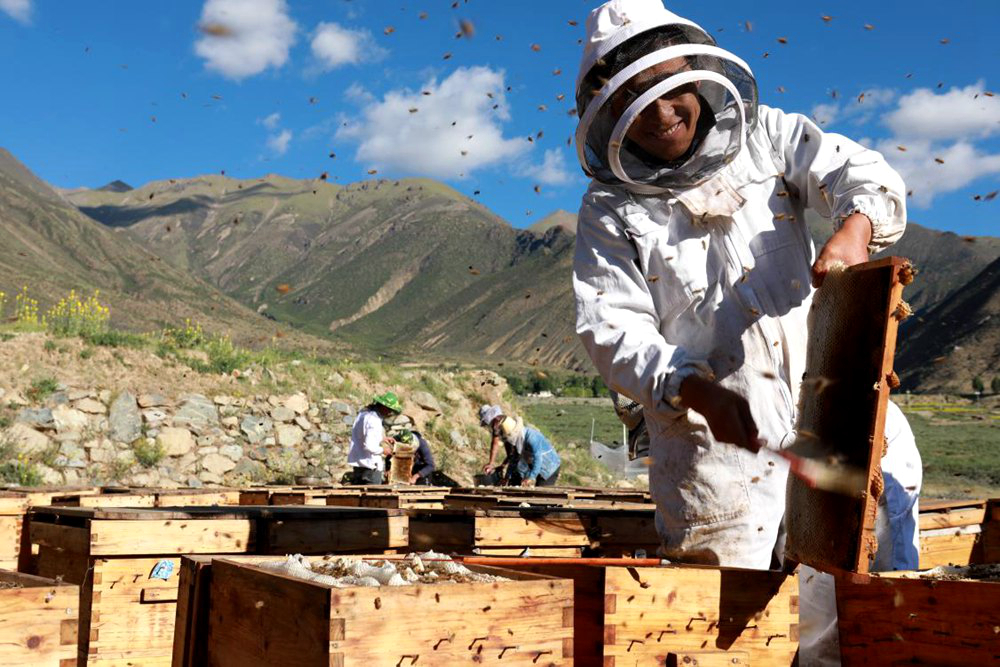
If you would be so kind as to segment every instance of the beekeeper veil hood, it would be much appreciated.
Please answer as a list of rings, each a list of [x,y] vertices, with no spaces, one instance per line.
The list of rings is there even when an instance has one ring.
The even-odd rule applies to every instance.
[[[624,186],[639,194],[657,194],[666,190],[687,188],[703,182],[735,158],[757,121],[757,87],[749,66],[740,58],[716,46],[714,40],[700,26],[665,9],[660,0],[611,0],[593,11],[587,19],[587,36],[576,89],[577,109],[580,119],[576,135],[577,154],[586,173],[604,184]]]

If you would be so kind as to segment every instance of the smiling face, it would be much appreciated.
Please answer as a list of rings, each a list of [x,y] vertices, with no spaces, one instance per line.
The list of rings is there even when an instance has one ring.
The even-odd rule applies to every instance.
[[[676,160],[686,153],[694,140],[701,109],[697,83],[689,83],[670,91],[647,106],[634,121],[625,135],[648,153],[667,161]],[[677,58],[659,64],[640,73],[627,82],[612,102],[615,114],[619,115],[643,92],[669,75],[690,69],[685,58]]]

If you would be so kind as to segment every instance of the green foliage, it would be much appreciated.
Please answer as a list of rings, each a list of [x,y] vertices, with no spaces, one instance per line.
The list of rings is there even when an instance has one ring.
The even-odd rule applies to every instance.
[[[973,390],[978,393],[982,393],[985,389],[985,385],[981,377],[977,375],[973,378],[972,383]]]
[[[75,290],[71,290],[70,294],[51,307],[41,321],[51,333],[62,336],[70,336],[95,334],[107,331],[110,319],[110,309],[99,301],[99,290],[95,290],[92,296],[85,299],[77,295]]]
[[[923,495],[929,497],[959,497],[994,493],[1000,484],[1000,447],[995,446],[1000,440],[1000,421],[997,414],[975,409],[950,410],[948,406],[926,406],[904,407],[921,456],[924,469],[923,484]]]
[[[94,349],[91,347],[84,347],[79,353],[79,358],[82,360],[86,360],[91,358],[94,353]]]
[[[131,471],[136,461],[127,457],[117,457],[107,464],[106,464],[103,470],[104,479],[108,482],[118,482],[124,479]]]
[[[146,438],[138,438],[132,445],[132,450],[136,461],[142,466],[146,468],[152,468],[162,461],[166,454],[165,450],[160,442],[154,441],[151,445]]]
[[[536,370],[525,373],[514,371],[507,371],[503,374],[511,390],[517,395],[526,395],[547,392],[560,396],[581,398],[610,396],[608,390],[600,376],[557,371],[540,371]]]
[[[10,426],[11,422],[11,418],[6,415],[0,415],[0,429],[6,428]]]
[[[50,377],[43,377],[34,379],[26,393],[26,397],[33,402],[41,402],[57,390],[58,384],[54,378]]]
[[[7,342],[15,338],[15,334],[10,333],[6,332],[0,332],[0,342]]]
[[[136,349],[143,348],[149,340],[145,335],[113,330],[84,334],[81,337],[85,342],[95,346],[118,348],[119,347],[132,348]]]
[[[990,385],[992,393],[996,394],[1000,394],[1000,376],[995,376],[991,381],[991,385]]]
[[[54,340],[49,339],[44,342],[43,349],[44,351],[49,353],[53,352],[58,348]]]
[[[42,477],[35,464],[28,459],[24,454],[20,454],[13,460],[7,460],[0,464],[0,481],[21,486],[39,486],[42,482]],[[12,449],[11,445],[4,443],[0,448],[0,457],[8,458]]]
[[[166,328],[161,331],[160,338],[168,347],[176,349],[193,349],[208,342],[208,338],[204,332],[202,326],[196,323],[192,323],[191,319],[186,319],[184,327],[178,328]]]

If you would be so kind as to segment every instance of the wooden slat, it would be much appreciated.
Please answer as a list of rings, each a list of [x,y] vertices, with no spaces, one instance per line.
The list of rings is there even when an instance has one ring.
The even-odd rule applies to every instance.
[[[267,528],[267,552],[280,554],[295,553],[332,553],[347,551],[406,548],[409,543],[409,520],[407,516],[399,514],[380,517],[358,518],[329,521],[302,519],[275,521]]]
[[[1000,625],[1000,583],[973,581],[935,581],[885,576],[863,583],[837,582],[837,595],[842,659],[845,666],[907,663],[961,666],[997,664],[1000,659],[1000,635],[996,630]]]
[[[606,571],[606,594],[615,596],[614,609],[606,613],[605,657],[614,657],[616,665],[655,664],[656,658],[668,652],[682,652],[709,649],[732,651],[748,655],[751,665],[791,665],[796,658],[798,646],[798,583],[795,575],[728,569],[681,567],[635,568],[613,567]]]
[[[469,663],[492,665],[572,665],[572,596],[569,582],[512,573],[516,581],[485,584],[418,585],[405,587],[335,589],[218,559],[212,566],[212,613],[208,643],[209,663],[220,667],[270,665],[424,665],[440,667]],[[473,568],[502,575],[505,571],[488,568]],[[324,594],[325,602],[316,598],[317,592]]]
[[[31,542],[38,545],[84,554],[89,553],[90,545],[90,531],[84,527],[79,527],[35,522],[30,525]]]
[[[921,511],[919,515],[919,527],[921,531],[939,528],[945,528],[958,527],[982,523],[986,516],[985,502],[982,507],[962,508],[932,512]]]
[[[92,522],[90,540],[90,554],[102,556],[117,555],[251,552],[254,548],[255,524],[251,519],[178,520],[168,519],[156,521],[150,520],[138,522],[125,520],[105,520]]]
[[[919,504],[919,509],[921,513],[926,512],[934,512],[943,510],[963,508],[971,508],[980,506],[985,508],[988,500],[971,500],[967,499],[953,500],[932,500],[920,499]]]
[[[929,536],[921,535],[920,540],[919,567],[925,569],[947,565],[957,565],[961,566],[984,561],[980,533],[937,535]]]
[[[79,591],[77,586],[14,572],[0,572],[0,581],[17,584],[18,588],[0,589],[0,665],[7,667],[64,667],[77,658],[76,637],[79,609]]]
[[[585,525],[579,517],[554,518],[477,516],[475,521],[474,538],[476,547],[535,546],[588,546],[590,542]]]

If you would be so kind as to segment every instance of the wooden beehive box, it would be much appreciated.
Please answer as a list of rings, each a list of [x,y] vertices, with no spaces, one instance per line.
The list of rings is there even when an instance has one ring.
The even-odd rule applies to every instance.
[[[77,636],[79,605],[79,586],[18,572],[0,570],[0,665],[7,667],[70,667],[77,664]]]
[[[23,518],[28,506],[27,500],[19,494],[8,492],[0,492],[0,568],[14,570],[18,568],[19,555],[22,548],[22,534]]]
[[[663,665],[760,665],[775,666],[795,664],[798,647],[798,575],[777,572],[686,565],[628,566],[628,559],[606,559],[609,565],[579,564],[566,559],[539,559],[534,564],[521,559],[504,567],[574,580],[574,653],[577,667],[623,667]],[[504,559],[474,558],[469,562],[499,563]]]
[[[915,573],[892,572],[849,580],[838,579],[836,587],[842,661],[844,666],[917,664],[962,667],[1000,664],[1000,581],[949,581],[911,578]]]
[[[218,489],[158,489],[154,490],[156,508],[157,507],[225,506],[239,505],[240,491],[235,489],[216,488]]]
[[[421,551],[429,549],[466,554],[499,555],[517,556],[527,548],[536,556],[578,556],[591,542],[585,521],[576,512],[550,508],[511,508],[506,509],[410,510],[410,548]]]
[[[79,645],[81,664],[120,666],[126,660],[147,665],[169,664],[172,647],[180,554],[271,554],[393,550],[407,546],[407,516],[400,510],[280,507],[207,507],[178,509],[49,507],[32,509],[31,540],[39,546],[38,571],[42,576],[55,577],[80,585],[80,632]]]
[[[282,665],[337,667],[380,665],[452,666],[459,664],[572,666],[573,662],[573,607],[572,582],[496,568],[474,566],[470,569],[512,578],[510,582],[442,584],[371,588],[358,587],[339,589],[265,570],[251,564],[215,559],[211,567],[209,632],[206,643],[207,665],[244,667]]]
[[[590,505],[579,505],[574,509],[587,523],[592,542],[591,549],[596,554],[607,557],[654,557],[660,545],[655,526],[655,506],[647,505],[634,505],[626,507],[602,507]]]
[[[809,316],[810,333],[806,369],[800,389],[798,439],[791,449],[799,455],[824,460],[833,458],[861,473],[862,483],[854,495],[812,488],[793,475],[789,478],[786,520],[787,534],[786,557],[825,571],[867,572],[877,548],[874,527],[877,502],[883,487],[880,464],[885,444],[884,425],[890,387],[898,383],[892,368],[898,323],[907,311],[901,300],[903,285],[913,278],[908,260],[892,257],[850,267],[840,273],[830,273],[814,297]]]
[[[985,529],[989,516],[987,509],[988,500],[920,501],[919,523],[920,535],[920,570],[945,565],[964,565],[984,562],[984,547]]]

